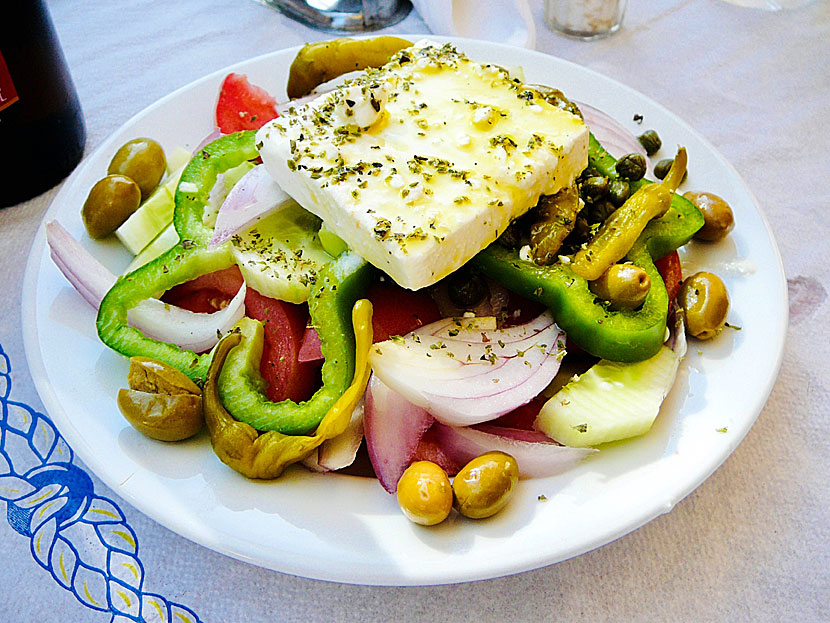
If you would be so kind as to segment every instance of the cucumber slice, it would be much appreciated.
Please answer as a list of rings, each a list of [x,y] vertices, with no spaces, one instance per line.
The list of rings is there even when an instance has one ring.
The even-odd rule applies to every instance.
[[[179,146],[173,149],[170,153],[166,154],[167,166],[167,175],[164,181],[165,184],[171,177],[177,173],[180,174],[184,167],[189,161],[191,157],[191,151]]]
[[[681,356],[664,345],[656,355],[644,361],[633,363],[614,362],[602,360],[554,395],[543,407],[536,421],[536,427],[550,437],[568,446],[585,447],[641,435],[650,429],[666,396],[674,383]]]
[[[174,202],[173,195],[165,184],[156,189],[150,196],[115,232],[120,241],[135,255],[139,253],[167,227],[173,221]]]
[[[301,303],[307,300],[310,286],[316,279],[318,271],[334,258],[322,248],[318,234],[321,223],[319,219],[295,203],[291,203],[278,212],[264,219],[248,231],[232,238],[232,252],[247,284],[263,295],[293,303]]]
[[[179,240],[179,237],[172,223],[171,223],[150,243],[134,258],[125,271],[125,274],[130,272],[156,258],[177,244]]]

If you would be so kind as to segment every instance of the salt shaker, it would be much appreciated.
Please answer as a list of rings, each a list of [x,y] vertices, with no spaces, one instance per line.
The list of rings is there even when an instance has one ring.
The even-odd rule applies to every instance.
[[[620,28],[628,0],[545,0],[545,22],[550,29],[572,37],[583,39],[592,39],[606,36],[614,33]]]

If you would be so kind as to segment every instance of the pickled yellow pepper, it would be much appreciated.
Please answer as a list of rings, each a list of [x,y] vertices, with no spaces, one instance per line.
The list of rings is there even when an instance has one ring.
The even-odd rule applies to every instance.
[[[569,266],[573,272],[589,281],[595,280],[628,253],[648,223],[654,218],[660,217],[669,209],[672,195],[679,185],[686,171],[687,157],[685,148],[680,146],[671,168],[662,183],[648,184],[642,187],[606,219],[596,234],[585,247],[577,252]]]
[[[203,391],[204,413],[214,451],[223,462],[246,477],[261,479],[270,479],[278,477],[288,465],[302,460],[323,442],[343,433],[348,425],[353,411],[364,392],[370,373],[368,354],[372,341],[372,305],[366,298],[356,301],[352,311],[352,317],[356,346],[356,360],[354,380],[323,418],[313,435],[287,435],[274,431],[261,433],[249,425],[234,419],[221,403],[217,383],[223,365],[230,350],[239,344],[241,337],[238,333],[231,333],[220,341],[214,352]]]

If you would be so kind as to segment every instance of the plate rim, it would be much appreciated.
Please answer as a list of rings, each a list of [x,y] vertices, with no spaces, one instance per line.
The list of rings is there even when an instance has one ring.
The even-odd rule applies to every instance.
[[[703,136],[663,105],[642,93],[599,72],[553,55],[499,43],[463,38],[399,34],[414,39],[427,38],[440,42],[452,42],[463,48],[466,44],[510,50],[524,55],[554,60],[607,82],[637,98],[646,100],[703,144],[750,198],[764,228],[777,264],[774,272],[780,283],[778,296],[769,297],[778,304],[779,334],[769,341],[774,345],[774,356],[763,381],[763,391],[756,393],[751,408],[752,416],[745,419],[739,429],[731,430],[726,451],[713,454],[684,486],[677,489],[676,498],[654,506],[628,523],[612,526],[591,539],[562,550],[553,557],[536,556],[483,567],[462,575],[445,570],[427,577],[402,575],[392,578],[379,575],[371,577],[354,577],[349,573],[321,570],[312,565],[296,565],[290,568],[275,561],[258,560],[220,541],[207,542],[192,526],[175,521],[131,491],[122,489],[106,472],[97,453],[84,442],[79,430],[70,425],[59,428],[73,450],[99,479],[143,514],[180,535],[207,548],[251,564],[304,577],[352,584],[397,586],[447,584],[495,578],[551,565],[585,553],[632,532],[666,512],[697,488],[731,455],[753,426],[772,392],[782,364],[788,321],[788,295],[782,258],[768,220],[754,194],[732,164]],[[217,70],[180,87],[133,115],[116,129],[91,152],[64,183],[46,211],[33,241],[24,273],[21,307],[24,350],[36,390],[55,423],[68,423],[68,417],[49,379],[40,348],[40,338],[36,320],[37,298],[37,278],[42,262],[49,254],[45,241],[44,224],[55,215],[74,180],[81,176],[84,163],[110,147],[122,130],[165,104],[199,85],[251,64],[299,50],[300,45],[264,53]]]

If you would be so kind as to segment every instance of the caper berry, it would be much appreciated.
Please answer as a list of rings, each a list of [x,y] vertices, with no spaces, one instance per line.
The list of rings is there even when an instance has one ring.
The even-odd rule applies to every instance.
[[[600,175],[596,175],[584,179],[580,187],[580,195],[586,203],[592,203],[604,197],[608,190],[609,186],[608,178]]]
[[[692,202],[701,212],[704,218],[704,226],[693,236],[697,239],[707,241],[717,241],[725,237],[734,227],[734,218],[732,210],[726,201],[714,193],[689,191],[682,196]]]
[[[632,264],[614,264],[597,280],[589,282],[589,287],[594,294],[611,303],[612,308],[619,309],[636,309],[643,303],[651,288],[651,281],[645,270]]]
[[[477,273],[463,267],[448,277],[447,292],[450,299],[455,305],[461,308],[469,309],[478,305],[489,292],[487,285],[483,278]]]
[[[685,313],[686,329],[689,334],[700,339],[709,339],[719,334],[725,323],[729,307],[729,300],[726,288],[722,280],[714,274],[707,272],[699,272],[685,279],[678,294],[678,303]]]
[[[108,173],[124,175],[134,180],[140,188],[142,198],[146,198],[157,186],[166,169],[166,160],[162,147],[154,140],[147,138],[138,138],[130,141],[120,147],[109,164]]]
[[[141,192],[137,184],[131,179],[122,175],[109,175],[96,183],[91,189],[82,209],[82,219],[90,236],[97,239],[105,237],[117,229],[139,207],[141,199]]]
[[[454,505],[461,514],[467,517],[477,519],[489,517],[503,509],[511,497],[519,476],[517,461],[509,454],[494,451],[486,453],[472,460],[458,472],[453,481]]]
[[[618,160],[615,166],[615,170],[620,177],[631,181],[635,181],[641,179],[645,175],[647,168],[645,157],[641,154],[637,153],[631,153],[623,156]]]
[[[650,156],[659,151],[662,145],[662,141],[656,131],[649,129],[639,136],[638,135],[638,140],[645,150],[647,155]]]
[[[449,515],[453,502],[453,492],[448,476],[441,467],[431,461],[418,461],[411,464],[400,478],[397,487],[397,499],[400,507],[406,517],[415,523],[427,526],[440,523]]]
[[[614,179],[609,185],[607,196],[609,201],[616,207],[620,207],[630,197],[630,185],[626,180],[620,179]]]
[[[190,394],[201,395],[201,390],[192,380],[179,370],[160,361],[147,357],[135,356],[130,358],[130,366],[128,372],[128,384],[131,389],[153,393],[176,394]]]
[[[117,401],[120,411],[131,425],[146,436],[163,441],[177,441],[189,438],[200,431],[204,423],[201,395],[188,393],[172,395],[146,392],[130,389],[119,389]]]

